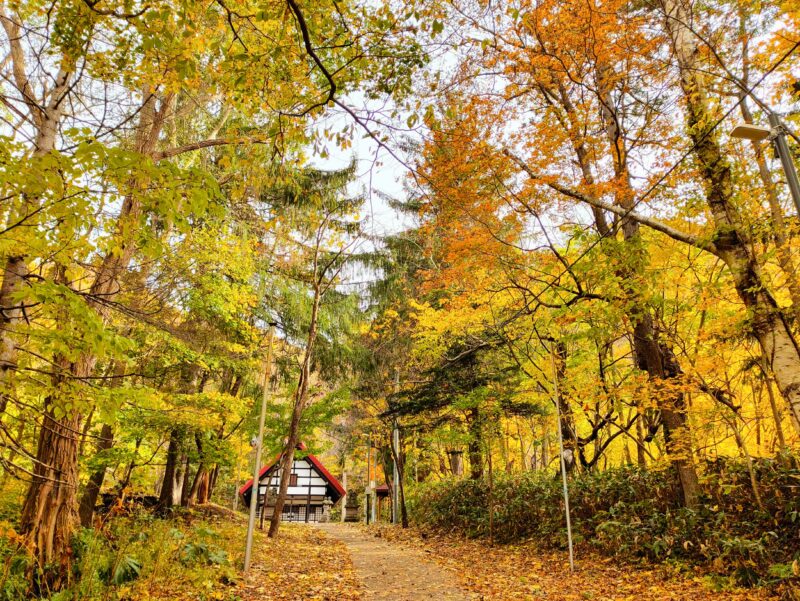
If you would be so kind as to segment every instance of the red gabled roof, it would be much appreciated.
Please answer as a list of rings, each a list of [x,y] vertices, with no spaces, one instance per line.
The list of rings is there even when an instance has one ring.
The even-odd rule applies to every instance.
[[[324,466],[317,457],[311,454],[305,456],[327,481],[341,496],[345,496],[346,492],[344,488],[339,482]],[[280,454],[259,471],[259,480],[274,466],[280,458]],[[239,494],[243,495],[252,487],[253,479],[251,479],[239,489]],[[297,444],[297,449],[303,451],[307,448],[302,442]]]

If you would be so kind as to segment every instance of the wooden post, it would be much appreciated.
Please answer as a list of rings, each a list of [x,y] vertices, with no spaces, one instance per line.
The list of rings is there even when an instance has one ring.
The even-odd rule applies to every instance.
[[[305,517],[305,522],[307,523],[310,521],[309,516],[311,504],[311,487],[312,473],[313,469],[310,461],[306,457],[306,461],[308,464],[308,474],[307,497]]]
[[[347,489],[347,470],[343,470],[342,481],[343,488],[345,489],[345,494],[341,500],[342,507],[341,508],[341,522],[345,522],[346,514],[346,505],[348,496]]]

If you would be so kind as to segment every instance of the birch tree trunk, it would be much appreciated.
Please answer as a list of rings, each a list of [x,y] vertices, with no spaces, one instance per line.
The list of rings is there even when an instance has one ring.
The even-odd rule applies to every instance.
[[[63,58],[61,67],[53,79],[55,85],[39,103],[29,78],[26,58],[22,43],[22,25],[17,19],[6,14],[4,7],[0,7],[0,21],[7,37],[14,85],[27,106],[35,132],[32,154],[35,158],[42,157],[55,150],[58,129],[63,117],[63,106],[71,88],[73,72],[67,59]],[[0,413],[4,412],[9,399],[9,379],[16,368],[18,351],[15,339],[15,329],[24,317],[24,305],[12,298],[24,287],[28,273],[28,265],[30,258],[22,245],[18,253],[7,256],[3,262],[2,283],[0,287]],[[42,201],[37,198],[24,197],[12,210],[8,218],[9,222],[16,222],[35,212]]]
[[[760,346],[782,394],[787,401],[797,424],[800,419],[800,350],[787,322],[787,317],[767,288],[746,230],[741,221],[733,200],[734,194],[730,165],[721,148],[716,130],[711,129],[715,122],[708,100],[706,83],[702,67],[698,60],[699,52],[698,42],[688,25],[692,20],[692,6],[685,0],[662,0],[662,7],[666,21],[666,29],[671,39],[680,74],[680,79],[686,106],[686,130],[693,144],[693,151],[705,184],[705,194],[715,228],[713,242],[719,256],[728,267],[738,294],[747,310],[750,329]]]

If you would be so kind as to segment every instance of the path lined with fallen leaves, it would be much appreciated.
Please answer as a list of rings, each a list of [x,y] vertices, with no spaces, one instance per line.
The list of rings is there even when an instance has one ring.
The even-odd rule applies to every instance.
[[[541,599],[552,601],[776,601],[778,596],[763,589],[714,591],[714,582],[707,577],[690,571],[678,572],[667,564],[649,567],[637,566],[612,558],[595,555],[581,555],[577,560],[575,573],[569,574],[567,553],[545,551],[532,544],[489,546],[485,540],[467,540],[381,525],[371,528],[371,534],[398,548],[418,548],[456,577],[462,586],[484,601],[533,601]]]
[[[343,543],[348,549],[355,572],[365,589],[364,599],[372,601],[421,601],[430,600],[453,601],[467,601],[479,598],[460,587],[455,576],[429,559],[424,552],[409,546],[392,544],[363,531],[358,526],[338,523],[317,525],[329,536]]]
[[[355,573],[347,548],[343,543],[310,525],[283,523],[277,538],[268,539],[263,531],[257,531],[254,546],[254,558],[251,570],[238,589],[235,599],[245,601],[359,601],[365,598],[362,585]]]

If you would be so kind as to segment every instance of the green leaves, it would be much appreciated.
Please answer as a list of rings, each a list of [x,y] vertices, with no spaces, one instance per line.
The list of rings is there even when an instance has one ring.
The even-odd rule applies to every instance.
[[[130,582],[138,578],[141,572],[142,564],[134,558],[129,556],[124,556],[114,565],[112,570],[108,577],[108,583],[118,586]]]

